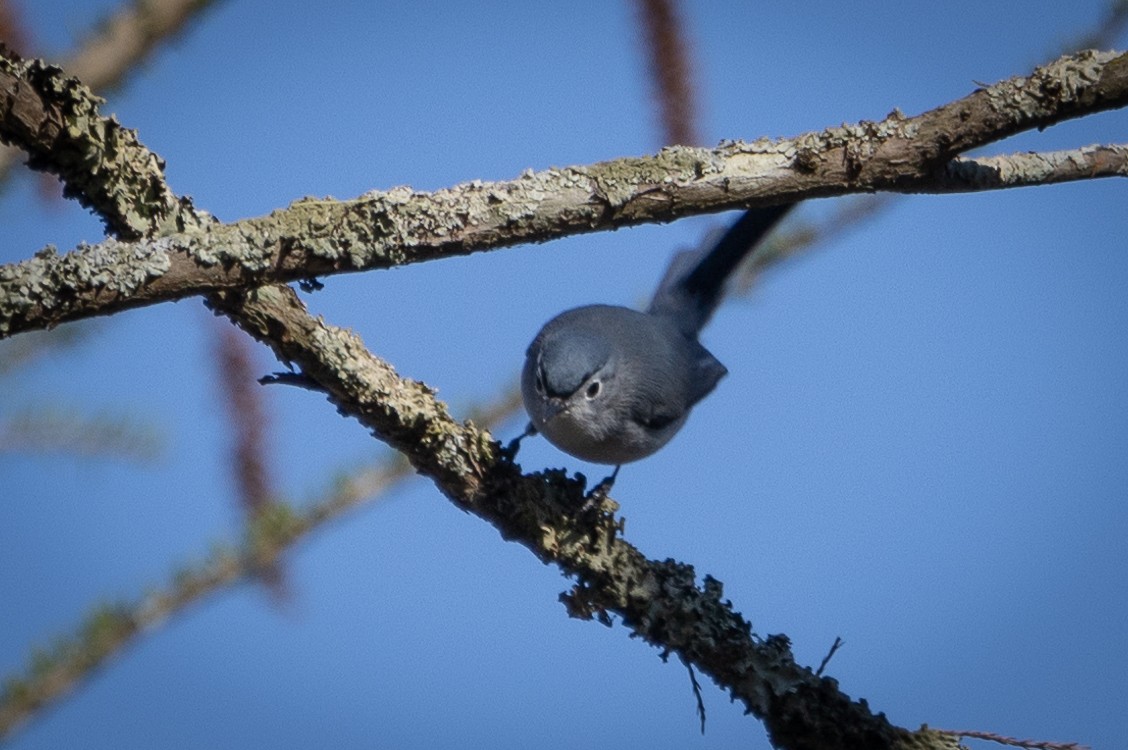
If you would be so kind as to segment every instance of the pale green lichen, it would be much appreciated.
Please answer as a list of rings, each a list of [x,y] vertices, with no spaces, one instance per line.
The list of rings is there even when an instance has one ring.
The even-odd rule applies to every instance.
[[[170,267],[169,253],[147,244],[125,243],[110,239],[96,245],[81,245],[73,252],[58,256],[53,247],[46,247],[27,260],[0,267],[0,335],[9,332],[12,321],[22,317],[37,308],[48,321],[69,304],[76,294],[91,296],[130,296],[145,283],[166,273]]]
[[[1042,117],[1061,102],[1081,99],[1094,83],[1100,80],[1108,65],[1119,57],[1123,57],[1123,53],[1088,51],[1065,57],[1038,68],[1030,77],[1013,78],[988,87],[983,90],[990,105],[996,112],[1005,112],[1010,119],[1016,119],[1020,116],[1025,119]]]
[[[135,131],[123,127],[112,117],[102,117],[98,108],[104,101],[75,79],[66,77],[62,70],[38,60],[13,61],[0,57],[0,70],[18,80],[23,87],[23,119],[11,118],[12,128],[4,135],[29,153],[29,166],[57,174],[64,181],[64,193],[94,210],[116,235],[134,239],[159,231],[175,229],[176,215],[183,205],[165,186],[162,160],[139,143]]]
[[[668,184],[684,184],[723,173],[726,165],[717,153],[708,149],[676,146],[665,148],[655,156],[617,160],[599,163],[582,169],[576,168],[575,172],[584,174],[592,183],[600,196],[612,210],[620,210],[638,197],[640,188]]]

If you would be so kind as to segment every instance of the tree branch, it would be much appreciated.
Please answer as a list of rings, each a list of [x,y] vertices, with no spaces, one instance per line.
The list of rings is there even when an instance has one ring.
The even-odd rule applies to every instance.
[[[644,50],[649,76],[652,82],[653,96],[660,116],[662,145],[699,145],[696,129],[696,95],[683,21],[673,0],[636,0],[636,12],[644,39]]]
[[[932,193],[953,192],[974,192],[989,189],[1044,185],[1102,177],[1128,176],[1128,145],[1118,144],[1098,145],[1060,151],[1019,153],[1003,156],[972,158],[956,158],[947,163],[934,182],[922,182],[922,192]]]
[[[244,582],[266,563],[280,557],[315,531],[354,508],[373,502],[411,476],[408,463],[396,452],[390,460],[333,482],[333,486],[320,494],[322,498],[304,510],[289,509],[284,515],[298,520],[287,525],[271,524],[272,534],[252,533],[247,538],[257,540],[255,548],[222,545],[200,564],[178,570],[172,580],[150,594],[111,606],[91,608],[104,619],[112,612],[118,622],[112,630],[118,637],[93,644],[89,642],[89,620],[79,625],[71,635],[53,640],[57,647],[39,654],[21,673],[11,675],[2,682],[12,687],[0,693],[0,741],[40,711],[72,692],[86,678],[143,635],[158,632],[158,625],[183,613],[198,602]],[[781,260],[823,242],[827,236],[843,231],[872,210],[870,199],[862,212],[854,205],[821,224],[802,226],[773,239],[769,245],[756,253],[741,281],[740,292],[745,294],[757,276]],[[465,408],[470,419],[489,428],[508,419],[521,408],[520,390],[514,381],[494,400]],[[34,334],[8,342],[14,344],[32,338]]]
[[[147,170],[138,171],[139,184],[71,187],[80,194],[113,197],[103,210],[125,222],[110,227],[127,237],[139,227],[159,226],[164,236],[148,242],[105,241],[58,257],[51,248],[21,263],[0,267],[0,338],[61,322],[224,289],[394,266],[647,222],[667,221],[687,215],[859,192],[948,192],[954,189],[987,189],[1008,186],[1005,181],[974,181],[966,175],[945,173],[944,165],[957,154],[1017,133],[1128,104],[1128,54],[1086,52],[1061,58],[1028,76],[1009,79],[911,119],[895,112],[882,121],[839,127],[790,139],[727,142],[715,149],[672,147],[652,156],[534,172],[508,182],[473,182],[427,194],[402,187],[348,201],[303,200],[269,216],[201,228],[186,224],[178,233],[167,233],[181,212],[163,196],[157,216],[115,202],[123,195],[126,203],[145,194]],[[106,126],[91,107],[88,92],[54,68],[33,76],[28,68],[5,60],[0,67],[0,136],[35,152],[37,163],[70,175],[76,152],[98,165],[97,153],[113,153],[91,141],[88,132]],[[73,143],[69,135],[66,101],[81,101],[81,122],[89,125]],[[40,131],[28,125],[39,122],[51,132],[49,150]],[[117,148],[135,149],[132,141]],[[48,91],[36,88],[45,79]]]
[[[0,454],[13,453],[33,454],[38,453],[58,453],[75,456],[101,456],[142,463],[151,462],[161,455],[164,447],[164,437],[159,428],[124,415],[105,414],[90,416],[56,405],[41,407],[27,407],[13,414],[0,416]]]
[[[390,364],[370,354],[356,335],[312,317],[290,288],[276,286],[217,293],[208,303],[271,348],[282,362],[298,364],[304,374],[320,383],[340,413],[355,418],[405,456],[457,506],[492,523],[507,540],[516,541],[576,579],[575,587],[562,598],[572,616],[606,621],[615,613],[634,634],[665,651],[674,652],[707,674],[764,722],[775,745],[793,750],[847,748],[956,748],[955,738],[925,729],[913,733],[895,726],[838,691],[836,682],[797,664],[783,635],[761,639],[723,597],[721,582],[707,576],[699,587],[693,567],[672,560],[652,561],[620,537],[623,522],[613,515],[618,506],[606,497],[594,509],[585,509],[585,482],[555,470],[523,476],[518,466],[499,459],[500,446],[471,423],[456,423],[426,385],[399,377]]]
[[[64,281],[71,299],[83,299],[74,316],[104,312],[97,295],[109,293],[115,309],[136,305],[152,279],[162,279],[180,256],[203,270],[201,286],[179,288],[180,296],[273,279],[269,272],[243,268],[244,255],[222,256],[217,236],[236,227],[268,232],[243,244],[268,251],[259,261],[309,276],[308,267],[285,265],[290,256],[338,271],[420,260],[583,231],[585,217],[609,227],[747,204],[778,202],[785,192],[765,192],[763,180],[813,196],[857,189],[905,190],[935,173],[955,152],[978,145],[952,121],[944,134],[940,114],[948,106],[909,121],[896,113],[882,123],[843,128],[788,141],[727,144],[716,150],[672,149],[654,157],[528,175],[514,183],[479,184],[417,196],[404,189],[344,204],[309,200],[280,215],[294,234],[282,234],[265,219],[196,228],[159,176],[157,218],[111,200],[99,208],[121,234],[169,231],[170,222],[194,228],[149,244],[105,243],[85,251],[77,269],[103,272],[100,280],[62,273],[5,287],[24,264],[0,268],[0,307],[10,304],[7,293]],[[453,502],[493,523],[505,538],[519,541],[545,562],[554,562],[578,581],[564,600],[572,616],[607,619],[612,612],[646,641],[680,655],[731,692],[766,725],[774,743],[784,748],[956,747],[956,738],[929,730],[909,733],[839,692],[836,683],[796,664],[784,636],[761,639],[723,597],[720,583],[707,576],[700,587],[690,565],[649,560],[621,538],[615,503],[606,498],[593,510],[584,510],[584,482],[557,472],[521,476],[518,466],[498,460],[498,444],[471,424],[456,424],[426,386],[399,377],[391,366],[369,354],[357,337],[310,317],[291,290],[278,286],[214,293],[208,301],[323,386],[339,411],[357,419],[402,453]],[[1108,107],[1110,92],[1125,89],[1125,58],[1090,54],[1057,62],[1066,68],[1047,78],[1043,69],[1011,90],[1000,84],[967,97],[958,118],[989,124],[983,143],[1025,128]],[[149,269],[126,280],[140,294],[114,296],[122,282],[98,252],[143,252],[130,260]],[[23,104],[27,81],[17,78],[13,89],[0,80],[0,129],[8,135],[15,102]],[[66,317],[65,306],[41,311],[38,326]],[[231,261],[235,277],[206,275],[222,258]],[[101,187],[86,183],[75,192],[99,196]],[[168,268],[150,265],[150,254],[163,254]],[[377,249],[351,243],[357,230]],[[358,221],[346,231],[325,219]],[[837,173],[846,179],[846,188],[825,181]],[[199,250],[210,247],[213,256],[200,263]],[[292,519],[282,518],[275,526],[292,530]],[[66,259],[42,257],[36,261],[65,263]],[[537,195],[538,186],[560,192]],[[992,89],[996,98],[974,99]],[[50,115],[37,122],[54,125]]]
[[[103,92],[118,86],[126,74],[149,56],[158,45],[182,32],[188,23],[210,7],[217,4],[215,0],[129,0],[98,24],[96,29],[62,65],[94,90]]]
[[[163,160],[140,144],[134,131],[122,127],[114,118],[101,117],[97,108],[104,102],[76,79],[66,77],[60,69],[35,60],[26,61],[0,56],[0,141],[18,145],[29,154],[28,166],[56,174],[64,181],[64,193],[99,214],[115,236],[130,239],[184,229],[183,225],[168,220],[180,217],[181,201],[165,185]],[[184,208],[190,208],[190,202],[184,199]],[[0,288],[0,297],[9,292]]]

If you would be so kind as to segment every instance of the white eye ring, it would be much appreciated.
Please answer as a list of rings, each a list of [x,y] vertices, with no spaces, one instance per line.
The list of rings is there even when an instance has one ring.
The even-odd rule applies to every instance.
[[[589,400],[596,398],[599,394],[601,390],[601,384],[599,380],[594,380],[589,384],[585,390],[585,397]]]

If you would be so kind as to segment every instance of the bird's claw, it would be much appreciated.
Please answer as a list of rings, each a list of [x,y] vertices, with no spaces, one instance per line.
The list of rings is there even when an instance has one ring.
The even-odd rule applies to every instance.
[[[500,455],[502,459],[512,464],[519,450],[521,441],[527,437],[535,436],[538,432],[531,422],[525,428],[523,432],[507,444],[501,451]]]
[[[617,465],[612,473],[597,484],[587,493],[581,511],[590,510],[608,497],[616,479],[621,465]]]

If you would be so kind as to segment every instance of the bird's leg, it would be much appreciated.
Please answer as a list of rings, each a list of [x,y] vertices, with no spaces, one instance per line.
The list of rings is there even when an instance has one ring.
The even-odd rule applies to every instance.
[[[501,452],[501,458],[510,462],[514,460],[520,447],[520,443],[524,438],[535,436],[538,432],[531,421],[529,422],[522,433],[512,440],[509,443]]]
[[[605,496],[609,493],[613,486],[622,464],[615,466],[613,472],[598,483],[589,494],[589,498],[597,495]]]
[[[599,507],[603,500],[607,498],[612,487],[621,465],[617,465],[611,475],[603,479],[588,492],[584,497],[584,501],[579,510],[581,514],[588,513]]]

